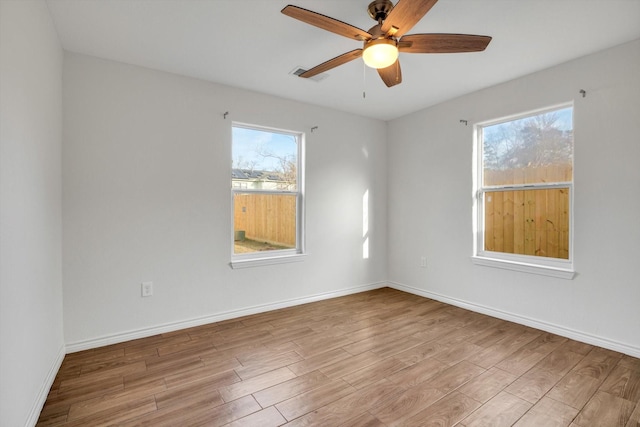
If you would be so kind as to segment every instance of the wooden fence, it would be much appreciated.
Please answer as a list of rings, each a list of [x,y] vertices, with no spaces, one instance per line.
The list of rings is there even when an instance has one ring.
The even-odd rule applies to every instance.
[[[280,194],[236,194],[234,198],[234,231],[243,230],[247,239],[288,247],[296,247],[296,195]]]
[[[550,189],[529,190],[489,191],[485,192],[485,250],[509,253],[569,259],[569,188],[554,188]],[[564,182],[572,180],[571,165],[562,166],[525,168],[520,170],[494,171],[485,171],[485,183],[492,185],[526,184],[536,182]]]

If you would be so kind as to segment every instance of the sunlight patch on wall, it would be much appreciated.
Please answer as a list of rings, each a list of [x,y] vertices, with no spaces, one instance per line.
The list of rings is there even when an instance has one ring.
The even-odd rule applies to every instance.
[[[363,196],[363,236],[364,240],[363,245],[363,259],[369,259],[369,240],[368,236],[369,226],[369,190],[367,189]]]

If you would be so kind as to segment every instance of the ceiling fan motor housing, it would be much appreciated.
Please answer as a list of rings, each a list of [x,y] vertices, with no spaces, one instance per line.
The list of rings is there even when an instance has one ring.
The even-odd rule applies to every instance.
[[[379,23],[385,20],[388,14],[393,8],[393,3],[389,0],[375,0],[369,4],[368,9],[369,16],[373,19]]]

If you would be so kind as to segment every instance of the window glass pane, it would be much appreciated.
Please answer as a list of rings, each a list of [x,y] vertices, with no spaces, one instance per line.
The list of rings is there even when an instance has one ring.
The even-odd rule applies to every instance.
[[[573,135],[573,108],[569,107],[519,119],[488,126],[482,128],[483,180],[485,186],[558,182],[567,182],[572,181]]]
[[[298,160],[298,143],[295,135],[233,126],[232,131],[232,188],[264,190],[297,191]]]
[[[484,194],[484,249],[489,251],[565,259],[569,259],[569,188],[555,188],[532,190],[528,189],[513,191],[489,191]]]
[[[234,198],[234,253],[236,254],[289,249],[296,248],[296,228],[297,194],[292,194],[235,193]]]

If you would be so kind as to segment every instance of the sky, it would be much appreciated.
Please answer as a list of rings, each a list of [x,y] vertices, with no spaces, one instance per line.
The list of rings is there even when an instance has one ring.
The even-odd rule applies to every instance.
[[[268,152],[280,157],[290,157],[297,158],[298,149],[295,135],[264,130],[253,129],[234,126],[232,129],[232,155],[234,168],[240,167],[245,168],[249,167],[254,163],[253,169],[257,170],[274,171],[278,170],[279,166],[278,160],[270,157],[261,156],[260,152]]]
[[[573,129],[573,107],[568,107],[560,109],[546,112],[556,115],[558,119],[556,123],[556,127],[561,130],[569,130]],[[532,114],[534,115],[529,115],[520,119],[513,120],[513,119],[506,120],[500,123],[493,125],[485,126],[483,132],[486,134],[488,134],[499,129],[501,125],[515,123],[525,122],[532,117],[541,114]]]

